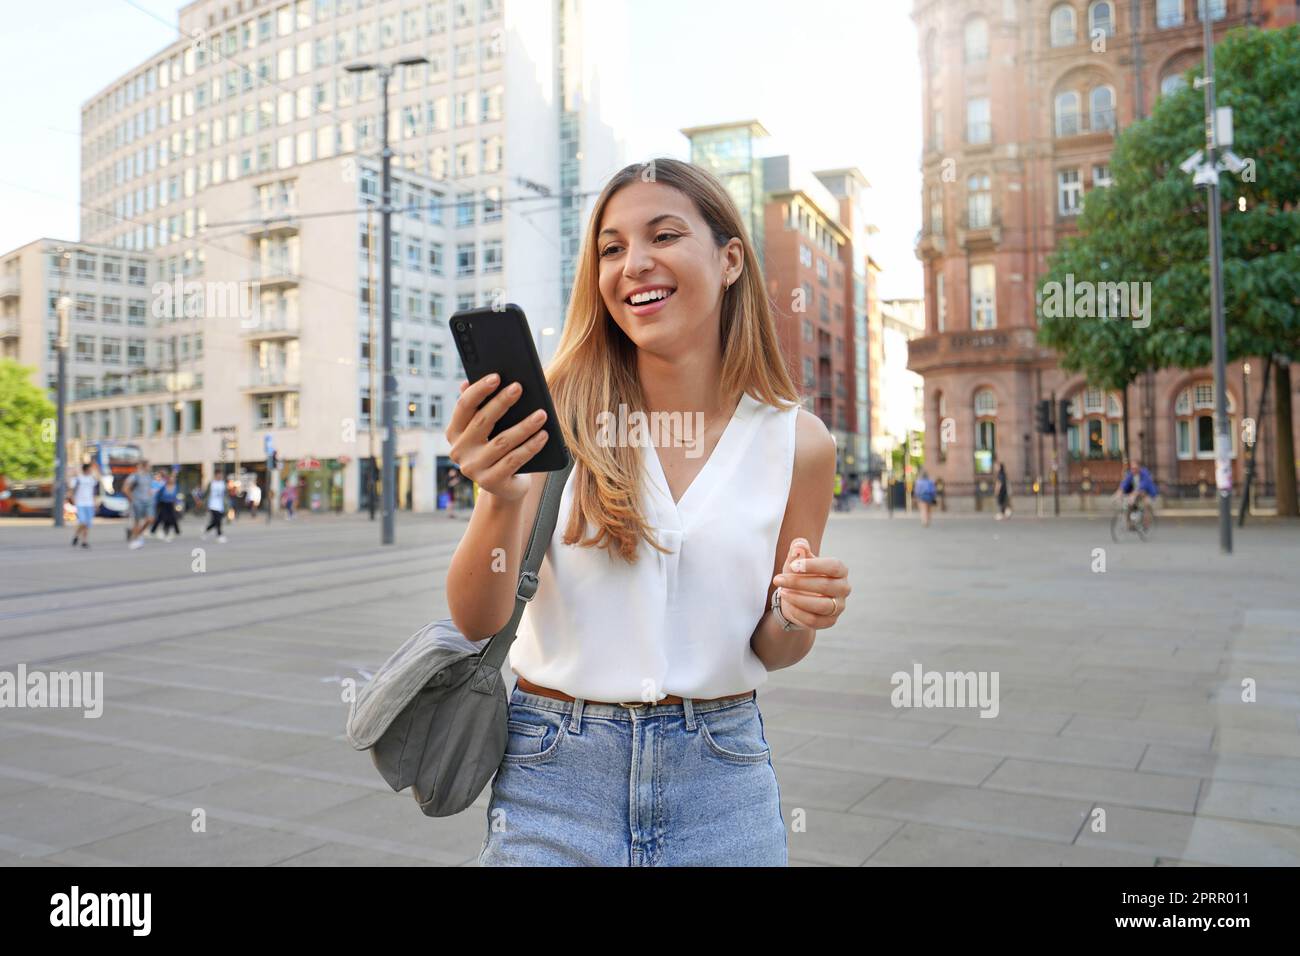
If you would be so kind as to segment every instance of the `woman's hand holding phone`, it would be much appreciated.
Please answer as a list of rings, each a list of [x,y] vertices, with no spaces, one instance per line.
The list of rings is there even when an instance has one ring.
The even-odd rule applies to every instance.
[[[479,408],[499,383],[499,376],[493,373],[471,384],[464,380],[460,386],[461,394],[454,407],[447,431],[451,459],[458,464],[460,472],[478,484],[481,490],[510,501],[522,500],[531,486],[531,476],[515,474],[518,469],[533,458],[546,442],[549,434],[544,429],[546,414],[542,409],[493,438],[489,436],[495,424],[522,395],[522,386],[515,382]]]

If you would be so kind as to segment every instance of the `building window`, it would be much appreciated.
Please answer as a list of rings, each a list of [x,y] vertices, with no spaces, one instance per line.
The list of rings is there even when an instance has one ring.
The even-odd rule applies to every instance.
[[[814,339],[814,329],[811,320],[805,319],[802,322],[802,333],[804,342],[812,342]]]
[[[968,207],[967,214],[968,218],[967,227],[971,229],[981,229],[988,228],[991,223],[991,200],[990,177],[986,174],[978,173],[968,178]]]
[[[501,191],[499,187],[489,187],[484,191],[483,206],[483,223],[500,221],[502,217]]]
[[[971,328],[976,330],[996,328],[995,290],[995,266],[989,263],[970,266]]]
[[[1089,19],[1089,37],[1096,37],[1100,30],[1104,36],[1113,36],[1115,32],[1113,4],[1108,0],[1098,0],[1090,5],[1088,13]]]
[[[472,225],[475,220],[475,198],[473,192],[466,192],[456,194],[456,223],[457,227]]]
[[[1106,131],[1114,131],[1116,127],[1115,106],[1115,95],[1113,89],[1108,86],[1100,86],[1093,89],[1090,94],[1090,127],[1093,132]]]
[[[813,259],[811,249],[806,245],[800,242],[799,247],[799,262],[805,267],[811,267]]]
[[[1076,17],[1074,9],[1066,4],[1060,4],[1053,8],[1050,14],[1050,34],[1051,46],[1056,47],[1070,46],[1076,42]]]
[[[501,272],[503,268],[503,256],[502,241],[497,238],[483,241],[483,273],[494,273]]]
[[[938,271],[935,278],[936,302],[937,332],[941,332],[945,331],[946,321],[946,300],[944,274]]]
[[[1172,73],[1164,77],[1160,83],[1160,92],[1162,96],[1175,93],[1187,87],[1187,82],[1185,76],[1180,73]]]
[[[944,229],[943,218],[943,187],[935,185],[930,188],[930,217],[931,233],[935,235],[941,235]]]
[[[1078,169],[1058,171],[1058,211],[1060,215],[1067,216],[1078,215],[1082,208],[1083,190]]]
[[[986,97],[967,99],[967,122],[966,139],[968,144],[985,144],[991,142],[990,100]]]
[[[972,64],[987,61],[989,46],[987,21],[979,16],[968,21],[965,27],[964,40],[965,63]]]
[[[462,243],[457,245],[457,276],[460,277],[473,275],[475,271],[475,247],[473,243]]]
[[[1211,20],[1216,20],[1223,19],[1226,15],[1226,0],[1209,0]],[[1197,18],[1203,20],[1205,15],[1205,9],[1207,0],[1197,0]]]
[[[1080,130],[1080,102],[1079,93],[1072,91],[1067,91],[1058,94],[1055,99],[1055,132],[1058,137],[1077,135]]]
[[[1102,188],[1109,187],[1113,182],[1109,164],[1095,164],[1093,167],[1093,184],[1094,188]]]
[[[1156,15],[1156,23],[1158,28],[1168,28],[1183,24],[1183,0],[1157,0]]]

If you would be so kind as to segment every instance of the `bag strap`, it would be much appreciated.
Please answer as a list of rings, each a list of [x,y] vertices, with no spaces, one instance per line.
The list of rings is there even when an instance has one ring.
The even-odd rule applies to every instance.
[[[557,520],[562,493],[574,462],[571,454],[568,463],[562,470],[549,473],[523,559],[516,595],[515,609],[508,623],[490,639],[482,657],[481,668],[489,668],[491,672],[498,672],[503,664],[513,641],[526,604],[535,595],[538,584],[538,572],[552,537]]]

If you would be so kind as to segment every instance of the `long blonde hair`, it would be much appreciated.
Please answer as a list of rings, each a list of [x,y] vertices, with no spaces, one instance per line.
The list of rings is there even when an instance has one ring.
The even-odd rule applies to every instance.
[[[672,158],[660,158],[626,166],[611,178],[598,197],[585,233],[566,317],[557,350],[545,372],[563,437],[573,458],[573,504],[563,538],[564,544],[605,548],[630,564],[636,562],[639,539],[666,554],[649,532],[639,505],[641,449],[635,446],[598,443],[598,413],[619,408],[644,409],[644,398],[637,372],[636,347],[610,315],[599,290],[597,234],[607,203],[621,188],[638,181],[653,181],[675,188],[692,200],[719,249],[735,236],[743,245],[743,267],[739,278],[723,294],[720,327],[722,366],[718,392],[726,397],[743,391],[760,402],[786,409],[799,403],[799,394],[782,356],[764,281],[737,207],[724,186],[705,169]],[[581,538],[588,524],[598,529],[593,536]]]

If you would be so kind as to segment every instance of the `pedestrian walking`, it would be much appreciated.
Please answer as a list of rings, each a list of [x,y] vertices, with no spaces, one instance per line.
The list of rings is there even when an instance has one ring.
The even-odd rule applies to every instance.
[[[163,526],[163,540],[168,541],[180,535],[180,530],[177,518],[177,502],[179,495],[174,475],[169,475],[166,479],[163,487],[159,490],[157,505],[160,519]]]
[[[298,484],[296,476],[290,479],[283,490],[281,497],[281,503],[285,513],[286,520],[292,520],[294,517],[295,508],[298,502],[299,492]]]
[[[845,564],[817,554],[833,494],[835,443],[820,420],[804,410],[779,349],[750,346],[778,341],[766,287],[743,220],[726,188],[701,167],[663,157],[617,172],[594,203],[570,300],[574,304],[546,376],[557,420],[572,458],[539,586],[526,608],[508,662],[517,681],[510,696],[505,753],[492,781],[481,865],[784,866],[788,863],[786,826],[756,694],[771,670],[790,666],[810,651],[817,631],[835,624],[849,591]],[[446,587],[455,624],[473,641],[495,633],[515,606],[518,579],[484,573],[503,548],[518,568],[548,474],[516,472],[546,441],[542,418],[534,414],[490,441],[489,432],[521,394],[489,376],[463,385],[445,433],[462,478],[477,483],[482,506],[474,508],[448,571]],[[693,451],[672,440],[613,445],[587,427],[612,401],[650,416],[700,416],[702,437]]]
[[[138,463],[136,471],[132,472],[125,481],[123,490],[128,494],[131,502],[131,516],[134,523],[127,533],[129,548],[136,549],[143,547],[143,536],[154,517],[154,489],[147,461],[142,460]]]
[[[149,529],[148,533],[151,538],[156,538],[158,534],[158,530],[161,520],[159,505],[159,496],[161,491],[165,484],[165,480],[161,472],[155,471],[151,477],[151,485],[153,493],[154,511],[154,516]]]
[[[233,474],[226,479],[227,517],[232,524],[236,523],[238,518],[238,501],[241,491],[241,484]]]
[[[448,496],[447,517],[453,519],[458,518],[459,488],[462,482],[461,476],[456,468],[450,468],[446,477]]]
[[[95,507],[95,493],[99,486],[98,478],[92,472],[92,466],[88,463],[83,463],[80,474],[73,479],[72,487],[68,496],[76,511],[78,524],[72,539],[72,546],[77,547],[79,540],[83,549],[89,549],[89,533],[93,522]]]
[[[1012,510],[1005,465],[999,460],[996,475],[996,498],[998,510],[996,520],[1009,519],[1012,515]]]
[[[936,501],[936,490],[934,481],[929,477],[927,471],[922,469],[914,487],[914,495],[921,512],[923,528],[930,526],[931,510]]]
[[[253,517],[256,517],[262,498],[261,485],[254,481],[247,490],[246,499],[249,514]]]
[[[837,471],[835,474],[833,482],[833,490],[834,510],[839,511],[843,511],[847,509],[847,504],[844,493],[843,475]]]
[[[210,517],[209,522],[202,535],[205,540],[214,529],[219,543],[226,543],[227,539],[222,530],[222,524],[227,508],[227,486],[224,478],[214,475],[208,486],[207,495],[207,506]]]

